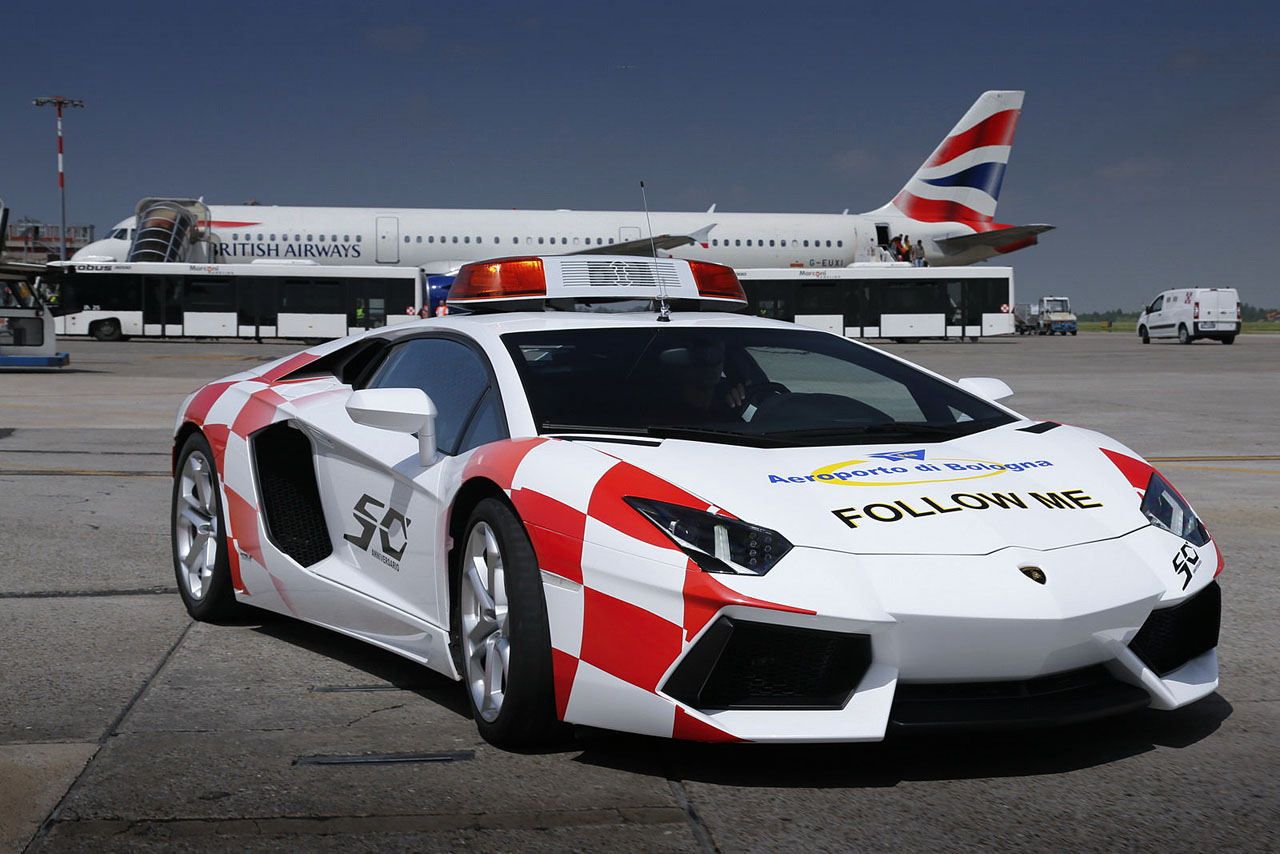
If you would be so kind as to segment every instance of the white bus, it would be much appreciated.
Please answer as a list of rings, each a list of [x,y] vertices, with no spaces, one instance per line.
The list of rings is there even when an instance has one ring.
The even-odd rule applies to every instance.
[[[419,267],[329,267],[305,264],[269,264],[217,265],[178,263],[76,263],[42,276],[42,283],[53,296],[58,334],[87,334],[106,341],[130,336],[159,337],[338,338],[365,329],[414,319],[428,292],[428,281]]]
[[[870,264],[828,269],[795,268],[737,270],[748,298],[750,313],[832,331],[853,338],[888,338],[902,341],[926,338],[976,338],[1014,333],[1014,287],[1011,267],[913,267],[902,264]]]

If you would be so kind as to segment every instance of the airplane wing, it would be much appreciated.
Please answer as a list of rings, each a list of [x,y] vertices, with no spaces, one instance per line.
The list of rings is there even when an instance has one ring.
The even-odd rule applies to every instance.
[[[573,252],[566,254],[598,254],[621,255],[650,255],[656,250],[668,250],[696,243],[706,244],[708,233],[717,224],[713,223],[687,235],[672,235],[666,234],[653,237],[594,247]]]
[[[977,246],[989,246],[999,249],[1019,242],[1024,246],[1036,243],[1036,235],[1052,230],[1055,226],[1044,224],[1032,224],[1028,225],[999,228],[993,230],[940,239],[937,242],[940,248],[948,254],[962,251]]]

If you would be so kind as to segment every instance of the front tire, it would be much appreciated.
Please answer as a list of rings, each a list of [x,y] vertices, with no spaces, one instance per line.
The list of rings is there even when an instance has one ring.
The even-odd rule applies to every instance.
[[[1185,325],[1180,325],[1178,331],[1178,339],[1179,343],[1184,345],[1192,343],[1192,338],[1189,331]]]
[[[1150,339],[1148,329],[1144,326],[1139,327],[1139,333],[1142,344],[1150,344]]]
[[[479,501],[469,518],[459,553],[454,625],[455,641],[472,715],[483,739],[502,748],[526,747],[547,741],[557,728],[549,626],[536,556],[523,526],[510,507],[496,497]]]
[[[173,562],[179,593],[190,616],[201,621],[215,621],[237,616],[243,609],[235,600],[229,565],[228,534],[221,505],[218,475],[209,443],[202,433],[194,433],[185,441],[179,456],[172,492],[171,513],[171,534]]]

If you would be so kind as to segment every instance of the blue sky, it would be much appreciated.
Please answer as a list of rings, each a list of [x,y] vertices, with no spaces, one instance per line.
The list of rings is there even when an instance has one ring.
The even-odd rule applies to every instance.
[[[1083,309],[1135,308],[1164,287],[1237,286],[1246,302],[1280,307],[1275,200],[1280,184],[1280,15],[1267,3],[858,4],[854,3],[346,3],[346,2],[12,4],[6,9],[0,194],[16,215],[58,220],[53,110],[31,106],[36,96],[61,94],[87,101],[66,119],[68,221],[106,227],[130,214],[137,199],[150,195],[203,196],[211,203],[241,203],[502,208],[630,209],[640,206],[638,181],[645,180],[651,209],[813,212],[865,211],[888,201],[982,90],[1013,87],[1028,91],[996,218],[1004,223],[1055,223],[1040,245],[1011,255],[1021,298],[1066,293]]]

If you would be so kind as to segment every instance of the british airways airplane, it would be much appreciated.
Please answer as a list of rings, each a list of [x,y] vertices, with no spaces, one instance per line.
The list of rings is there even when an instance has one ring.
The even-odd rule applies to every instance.
[[[887,260],[884,250],[898,234],[921,247],[930,266],[967,265],[1036,244],[1038,235],[1054,227],[1042,224],[1014,226],[996,223],[994,215],[1024,96],[1024,91],[985,91],[890,202],[864,214],[716,213],[714,204],[707,212],[652,212],[650,233],[643,211],[539,211],[456,209],[243,206],[205,205],[202,201],[148,199],[139,204],[138,214],[117,224],[106,237],[75,252],[72,262],[164,260],[218,263],[294,261],[330,265],[415,265],[435,273],[451,273],[464,263],[498,255],[601,252],[663,255],[720,262],[737,267],[842,267],[857,262]],[[147,225],[172,226],[185,209],[188,225],[177,248],[171,235],[162,258],[147,248]]]

